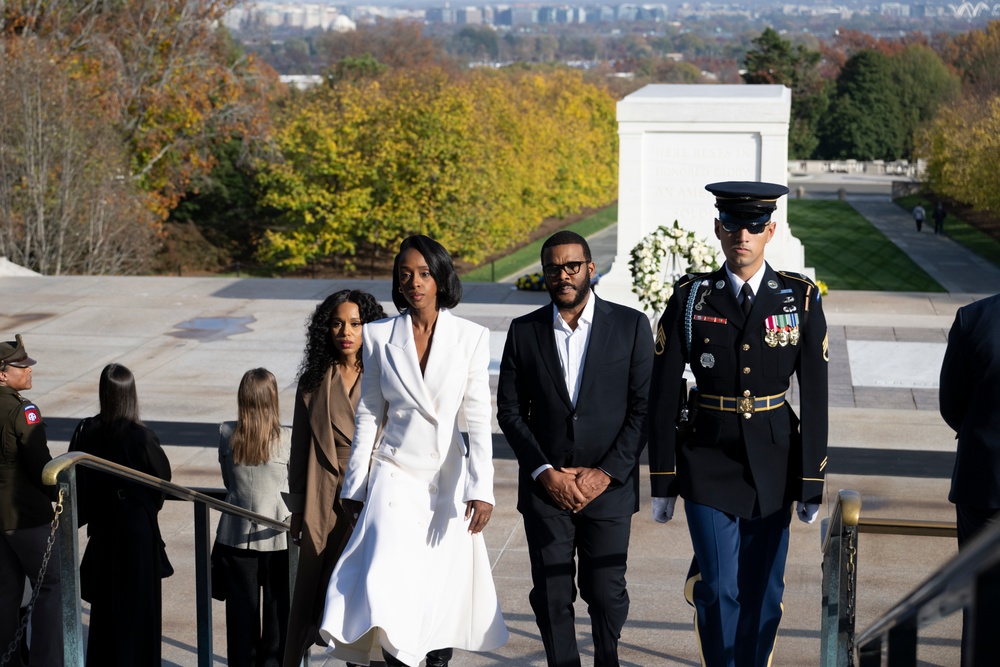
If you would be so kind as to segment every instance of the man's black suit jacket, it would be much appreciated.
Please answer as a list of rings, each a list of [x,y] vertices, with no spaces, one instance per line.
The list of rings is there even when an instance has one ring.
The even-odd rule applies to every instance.
[[[592,518],[618,517],[638,512],[638,459],[645,442],[645,423],[653,353],[652,329],[644,313],[600,299],[592,292],[590,298],[596,299],[594,313],[577,402],[573,405],[561,370],[553,332],[554,309],[551,304],[514,320],[510,326],[501,363],[497,393],[498,421],[519,462],[518,510],[522,513],[533,512],[540,516],[552,516],[565,511],[556,506],[542,484],[531,479],[531,473],[546,463],[556,468],[575,467],[599,467],[613,478],[608,488],[584,508],[583,514]]]
[[[957,432],[958,447],[949,500],[954,503],[982,509],[1000,508],[1000,293],[960,308],[951,329],[940,375],[940,411],[945,421]]]

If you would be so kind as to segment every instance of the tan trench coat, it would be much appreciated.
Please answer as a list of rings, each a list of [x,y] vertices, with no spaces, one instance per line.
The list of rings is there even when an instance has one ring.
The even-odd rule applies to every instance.
[[[338,370],[334,365],[315,392],[304,395],[300,386],[295,398],[289,471],[289,492],[285,500],[290,512],[303,512],[303,525],[298,566],[290,610],[284,667],[297,667],[309,647],[319,639],[318,628],[330,575],[351,534],[351,527],[339,500],[343,476],[349,460],[354,429],[355,410],[360,397],[360,376],[348,394],[345,389]]]

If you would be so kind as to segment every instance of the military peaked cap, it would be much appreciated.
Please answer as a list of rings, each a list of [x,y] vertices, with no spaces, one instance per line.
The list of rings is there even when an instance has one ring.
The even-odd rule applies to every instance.
[[[706,189],[716,196],[716,206],[719,211],[719,220],[723,222],[745,223],[766,222],[776,208],[776,202],[779,197],[788,194],[789,189],[783,185],[771,183],[748,181],[729,181],[706,185]]]

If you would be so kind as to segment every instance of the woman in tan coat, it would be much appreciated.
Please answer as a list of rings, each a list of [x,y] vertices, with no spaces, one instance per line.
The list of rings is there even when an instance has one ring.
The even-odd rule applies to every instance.
[[[298,667],[313,643],[326,644],[319,639],[318,628],[330,575],[353,530],[340,501],[342,480],[350,455],[355,419],[355,410],[360,397],[362,324],[387,317],[384,311],[373,295],[355,290],[342,290],[331,295],[318,305],[309,321],[306,348],[300,369],[294,409],[287,504],[291,514],[291,538],[300,548],[297,574],[292,599],[283,667]]]

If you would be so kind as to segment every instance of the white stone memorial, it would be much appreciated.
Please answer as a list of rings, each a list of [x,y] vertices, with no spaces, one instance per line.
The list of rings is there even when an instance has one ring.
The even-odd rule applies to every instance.
[[[617,252],[610,272],[600,279],[599,294],[611,300],[641,309],[631,287],[630,252],[640,239],[661,225],[672,225],[675,220],[713,246],[719,244],[714,234],[715,198],[704,188],[707,183],[732,180],[765,181],[787,185],[787,157],[791,91],[782,85],[674,85],[658,84],[647,86],[625,97],[617,106],[620,146]],[[781,198],[772,219],[779,223],[764,255],[775,269],[806,272],[802,244],[790,233],[787,223],[787,197]]]

